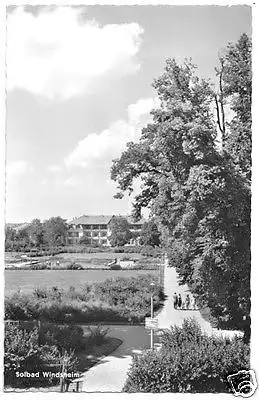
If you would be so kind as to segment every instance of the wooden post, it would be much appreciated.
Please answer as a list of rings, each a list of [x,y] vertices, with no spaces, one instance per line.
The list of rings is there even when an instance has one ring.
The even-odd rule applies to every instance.
[[[67,371],[67,361],[65,357],[65,355],[62,360],[62,365],[60,381],[60,392],[64,392],[64,388],[65,384],[64,375]]]
[[[64,365],[64,359],[62,359],[62,366],[61,370],[60,383],[60,391],[62,394],[63,390],[63,379],[64,381],[63,377]]]

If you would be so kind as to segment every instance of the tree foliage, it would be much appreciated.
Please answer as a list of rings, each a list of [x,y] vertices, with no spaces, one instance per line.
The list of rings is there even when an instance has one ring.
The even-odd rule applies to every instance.
[[[109,240],[112,246],[123,246],[129,242],[132,237],[132,233],[131,233],[129,224],[126,218],[120,217],[113,217],[109,225],[109,227],[111,231],[111,235],[109,236]]]
[[[226,132],[225,144],[226,150],[231,156],[233,162],[237,169],[245,179],[251,180],[251,154],[252,144],[251,129],[252,117],[251,112],[252,90],[252,46],[251,39],[244,33],[236,44],[229,44],[225,56],[221,58],[222,66],[222,82],[223,94],[225,101],[229,101],[234,116],[232,119]]]
[[[39,247],[43,245],[44,243],[44,230],[43,225],[39,219],[34,219],[30,224],[28,230],[30,237],[31,240],[35,246],[35,247]]]
[[[61,246],[66,244],[66,240],[68,227],[65,220],[60,217],[53,217],[49,219],[42,222],[38,219],[33,220],[25,226],[14,228],[7,225],[5,229],[5,247],[6,251],[27,251],[32,248],[36,248],[41,249],[43,246],[51,248]]]
[[[250,313],[250,187],[249,183],[250,163],[251,114],[249,106],[251,98],[251,77],[250,64],[246,62],[251,55],[250,40],[243,34],[237,44],[230,44],[221,62],[222,70],[219,75],[221,92],[219,98],[209,81],[197,77],[195,66],[188,60],[181,66],[173,59],[167,60],[164,73],[152,83],[160,100],[160,107],[152,111],[153,122],[144,128],[138,143],[129,143],[119,159],[113,161],[110,177],[118,183],[118,198],[133,190],[133,183],[136,178],[142,178],[142,192],[134,198],[133,213],[136,218],[140,217],[142,207],[149,207],[167,245],[171,264],[177,268],[183,284],[188,282],[201,305],[208,306],[221,323],[244,328],[244,317]],[[224,107],[227,100],[231,101],[233,117],[229,125],[223,125],[225,112]],[[217,126],[220,121],[216,119],[214,111],[215,97],[217,101],[218,118],[222,117],[220,127],[225,126],[221,141],[221,146],[217,144],[219,137]]]
[[[44,233],[44,239],[49,246],[51,247],[64,245],[66,242],[66,237],[68,228],[66,223],[65,220],[60,217],[53,217],[48,220],[44,221],[43,225]]]
[[[30,247],[31,242],[28,227],[22,227],[22,229],[15,229],[9,226],[6,226],[5,231],[5,247],[6,251],[14,251],[25,250]]]
[[[150,246],[154,247],[160,245],[160,232],[159,232],[156,224],[153,220],[149,220],[144,223],[141,230],[140,234],[140,238],[139,240],[141,245]]]

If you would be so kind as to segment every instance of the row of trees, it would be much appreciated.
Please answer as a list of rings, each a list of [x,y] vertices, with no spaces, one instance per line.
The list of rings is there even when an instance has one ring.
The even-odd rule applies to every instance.
[[[67,233],[69,228],[65,220],[60,217],[54,217],[42,222],[38,219],[34,219],[31,223],[18,230],[8,226],[6,228],[5,246],[7,251],[12,251],[24,249],[32,247],[37,248],[41,248],[45,247],[52,248],[66,245]],[[111,229],[111,235],[109,238],[111,245],[115,247],[119,246],[123,246],[128,243],[133,238],[139,238],[139,244],[154,247],[160,245],[160,235],[157,226],[153,220],[145,222],[140,232],[136,234],[130,230],[130,226],[126,218],[120,217],[112,218],[110,229]],[[88,236],[83,236],[78,243],[85,245],[90,245],[91,241]]]
[[[45,246],[52,248],[66,244],[66,240],[68,227],[65,220],[60,217],[53,217],[43,222],[38,219],[34,219],[31,223],[24,227],[18,230],[11,227],[7,225],[5,232],[5,246],[6,250],[11,251],[19,250],[28,248],[32,247],[41,248]]]
[[[216,71],[218,79],[217,85],[213,85],[209,80],[202,79],[197,75],[195,66],[188,59],[181,65],[173,59],[167,59],[164,73],[152,83],[160,100],[160,106],[152,111],[153,121],[142,130],[140,141],[136,143],[130,142],[120,158],[113,161],[110,177],[117,182],[119,191],[115,197],[120,198],[127,192],[133,191],[133,183],[136,178],[142,178],[142,192],[134,198],[133,213],[136,219],[140,217],[142,207],[150,207],[152,215],[158,225],[169,254],[171,264],[176,267],[183,283],[188,283],[201,304],[209,306],[213,315],[222,323],[245,329],[250,314],[250,220],[251,140],[251,96],[252,92],[251,51],[251,39],[244,33],[236,44],[229,44],[219,60],[219,67]]]

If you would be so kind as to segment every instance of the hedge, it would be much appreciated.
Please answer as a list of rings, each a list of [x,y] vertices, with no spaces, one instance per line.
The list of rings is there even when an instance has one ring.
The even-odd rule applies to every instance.
[[[194,320],[185,320],[182,327],[172,327],[170,331],[162,334],[162,348],[160,352],[154,352],[148,351],[140,355],[135,356],[124,388],[124,392],[145,392],[160,393],[164,392],[199,393],[226,393],[231,391],[227,381],[227,376],[243,369],[249,369],[249,347],[242,340],[237,337],[231,340],[222,338],[210,337],[201,332],[200,328]]]
[[[142,322],[146,316],[150,314],[150,298],[151,290],[150,283],[155,282],[154,303],[155,309],[158,309],[164,300],[162,287],[158,284],[158,278],[147,274],[129,278],[125,278],[109,279],[102,282],[98,282],[90,284],[85,284],[82,289],[76,290],[72,287],[68,290],[62,290],[57,287],[53,287],[50,289],[37,289],[31,294],[16,293],[6,297],[5,302],[5,319],[16,320],[37,320],[42,319],[53,322],[76,322],[80,323],[99,322],[105,321],[110,322]]]

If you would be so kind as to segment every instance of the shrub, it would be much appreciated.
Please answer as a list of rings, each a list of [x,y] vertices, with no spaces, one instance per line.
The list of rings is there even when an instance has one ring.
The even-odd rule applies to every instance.
[[[59,354],[57,348],[51,345],[39,345],[39,337],[37,328],[35,328],[29,332],[12,324],[6,324],[5,328],[4,353],[5,384],[11,384],[17,386],[21,384],[26,385],[31,384],[31,378],[20,378],[16,376],[16,372],[25,372],[23,371],[34,372],[48,370],[51,364],[57,364],[59,360]]]
[[[124,256],[119,259],[122,261],[131,261],[131,257],[127,256]]]
[[[124,247],[114,247],[112,250],[112,252],[117,253],[124,253]]]
[[[90,332],[90,342],[98,346],[101,345],[105,342],[105,338],[110,329],[108,328],[102,328],[101,325],[99,325],[95,327],[90,327],[88,328]]]
[[[5,299],[5,319],[16,320],[26,320],[37,319],[39,316],[39,312],[38,301],[31,296],[17,292],[11,296]]]
[[[118,264],[114,264],[109,267],[111,270],[118,270],[122,269],[120,265]]]
[[[48,289],[36,289],[32,295],[28,295],[20,293],[16,293],[7,297],[5,303],[5,318],[13,320],[30,320],[43,318],[47,321],[56,322],[77,322],[130,321],[128,320],[142,321],[145,316],[149,315],[150,309],[150,282],[155,281],[154,308],[157,309],[163,299],[163,291],[156,278],[151,275],[141,275],[133,278],[125,278],[109,279],[105,281],[84,285],[82,289],[76,291],[73,287],[65,291],[55,287]]]
[[[230,391],[227,381],[227,376],[242,369],[249,369],[249,347],[237,338],[231,340],[207,336],[201,332],[200,328],[194,320],[189,321],[185,321],[182,328],[174,327],[168,332],[163,334],[162,339],[162,348],[160,352],[147,352],[139,356],[135,356],[133,363],[130,369],[124,389],[125,392],[151,392],[155,393],[164,392],[184,392],[197,393],[206,392],[213,393]]]
[[[82,265],[78,263],[74,262],[71,263],[70,262],[67,266],[67,269],[70,270],[80,270],[84,269]]]
[[[151,270],[158,270],[160,266],[160,260],[157,260],[153,258],[147,257],[143,258],[139,260],[136,260],[136,261],[134,265],[134,269]]]
[[[46,299],[48,295],[48,293],[47,289],[43,288],[37,288],[33,291],[33,295],[37,298],[40,299],[40,298],[44,299],[44,298]]]
[[[141,246],[125,246],[124,249],[124,253],[141,253]]]
[[[43,323],[40,327],[39,332],[39,340],[41,344],[55,345],[59,351],[65,350],[69,351],[70,350],[78,351],[84,349],[86,344],[86,341],[84,336],[84,332],[82,328],[78,326],[68,325],[59,326],[54,324],[47,323]]]
[[[28,267],[32,270],[42,270],[49,269],[49,265],[48,267],[47,263],[40,263],[38,264],[32,264]]]
[[[141,255],[149,257],[161,257],[162,252],[161,248],[157,247],[147,246],[143,246],[140,251]]]
[[[150,309],[150,284],[153,280],[155,284],[154,297],[154,308],[157,309],[160,305],[162,289],[159,285],[157,279],[150,275],[141,275],[135,278],[120,278],[108,280],[94,284],[94,290],[95,296],[115,309],[127,320],[133,316],[135,320],[141,321],[145,316],[149,315]]]
[[[5,354],[4,359],[5,385],[11,385],[15,387],[44,386],[51,384],[57,383],[58,379],[50,377],[44,377],[42,371],[59,372],[63,359],[66,359],[67,368],[67,372],[76,371],[79,363],[74,350],[67,350],[59,344],[59,347],[55,343],[49,336],[48,340],[43,340],[42,328],[26,323],[24,327],[8,323],[5,327]],[[39,372],[39,377],[30,378],[24,377],[17,377],[16,372],[26,372],[32,373]],[[53,332],[53,327],[48,326],[48,332],[51,327]],[[57,332],[60,330],[56,327]]]

